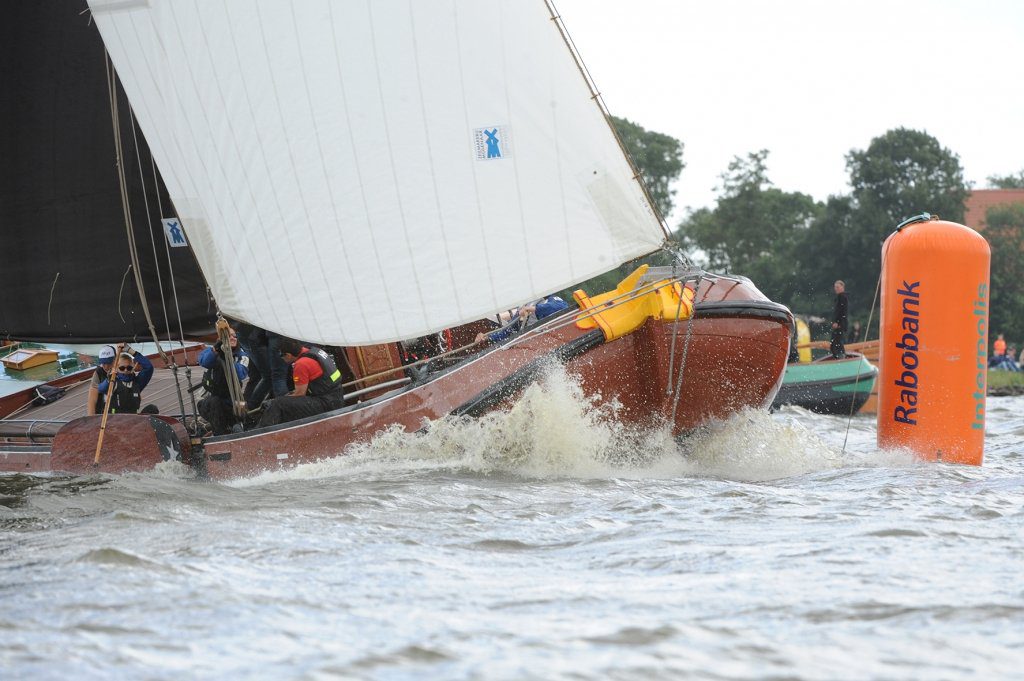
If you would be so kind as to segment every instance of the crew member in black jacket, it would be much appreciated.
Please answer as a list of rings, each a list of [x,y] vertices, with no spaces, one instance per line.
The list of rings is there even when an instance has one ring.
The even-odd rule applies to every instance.
[[[834,290],[836,294],[833,313],[830,352],[833,357],[839,359],[845,357],[844,339],[848,328],[848,300],[845,291],[845,283],[841,280],[837,280],[834,284]]]

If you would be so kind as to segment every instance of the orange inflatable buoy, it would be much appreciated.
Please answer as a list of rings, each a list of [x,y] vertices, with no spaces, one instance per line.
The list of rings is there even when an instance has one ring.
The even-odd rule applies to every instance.
[[[985,239],[972,229],[925,214],[903,222],[882,246],[880,347],[878,388],[877,439],[880,448],[906,447],[928,460],[981,465],[983,458],[987,382],[990,249]]]

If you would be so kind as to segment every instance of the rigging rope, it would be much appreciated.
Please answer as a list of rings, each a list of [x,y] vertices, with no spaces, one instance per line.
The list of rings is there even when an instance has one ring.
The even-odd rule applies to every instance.
[[[674,324],[671,344],[670,349],[670,360],[667,374],[670,378],[673,374],[676,343],[678,333],[678,324]],[[681,290],[675,320],[678,321],[682,306],[688,278],[681,281]],[[693,305],[696,306],[696,298],[699,286],[699,277],[694,289]],[[666,384],[666,395],[672,394],[671,378]],[[676,276],[676,270],[679,263],[673,262],[673,280]],[[689,262],[684,258],[682,262],[689,266]],[[691,316],[695,312],[691,309]]]
[[[142,309],[149,329],[159,354],[166,366],[174,367],[174,362],[163,349],[152,319],[143,281],[131,214],[120,127],[119,109],[117,99],[116,74],[108,54],[105,51],[108,89],[119,183],[131,264]],[[134,115],[130,117],[136,149],[136,153],[141,175],[141,160],[138,154],[138,144],[135,135]],[[162,304],[165,311],[165,323],[170,324],[166,320],[166,307],[160,274],[157,266],[158,279]],[[149,220],[148,200],[143,179],[143,195],[146,207],[147,220]],[[178,387],[179,405],[184,413],[184,405],[180,385]],[[149,228],[151,241],[153,239],[151,222]],[[156,254],[155,240],[153,244],[154,258]],[[175,382],[178,383],[176,370],[174,371]]]
[[[116,76],[108,54],[107,59],[107,73],[116,160],[123,215],[133,273],[143,312],[160,354],[166,360],[166,356],[161,347],[152,320],[148,305],[144,284],[141,277],[140,267],[131,214],[124,160],[123,146],[120,131],[119,107],[117,102],[116,81]]]
[[[700,273],[696,276],[694,289],[695,293],[694,304],[694,309],[687,321],[686,334],[683,351],[680,363],[679,375],[675,389],[670,423],[674,424],[681,392],[686,362],[692,337],[693,321],[696,315],[696,293],[699,288],[702,279],[703,273]]]
[[[849,432],[852,422],[857,391],[860,380],[859,370],[854,385],[853,396],[845,433],[841,455],[845,453]],[[879,276],[876,282],[876,287],[872,304],[869,314],[868,322],[865,328],[863,341],[866,341],[870,330],[880,290],[881,268],[880,266]],[[885,254],[884,251],[881,258],[884,265]]]
[[[188,362],[188,356],[184,349],[184,338],[183,325],[176,285],[169,242],[165,239],[164,243],[168,266],[170,281],[170,285],[174,302],[179,330],[179,336],[185,362],[185,380],[187,385],[191,386],[191,367]],[[157,201],[159,214],[163,216],[162,198],[160,194],[158,178],[155,162],[151,155],[151,169],[156,189]],[[198,413],[197,405],[194,392],[189,390],[190,399],[193,415]],[[172,363],[171,368],[177,383],[178,364]],[[198,426],[193,419],[193,430],[197,432]],[[168,333],[170,337],[170,327]],[[184,413],[184,407],[181,412]]]
[[[235,366],[235,359],[230,343],[230,327],[225,317],[219,317],[216,324],[222,355],[221,360],[223,364],[228,390],[231,398],[233,414],[240,418],[245,416],[245,403],[239,378]]]
[[[184,336],[182,319],[174,274],[173,261],[172,263],[170,246],[165,238],[164,243],[168,267],[170,282],[170,286],[174,302],[179,330],[179,336],[182,340],[182,347],[184,347],[183,341]],[[163,217],[164,213],[162,203],[162,198],[159,189],[159,183],[155,161],[151,155],[151,171],[156,191],[158,210],[159,214]],[[168,334],[170,338],[170,328],[168,328]]]
[[[161,304],[164,316],[165,324],[168,334],[167,343],[171,344],[170,326],[167,309],[166,298],[162,281],[162,275],[160,271],[153,229],[152,218],[141,160],[135,121],[133,111],[129,110],[136,161],[138,167],[147,224],[154,260],[154,268],[156,272]]]
[[[148,198],[144,173],[141,160],[134,116],[133,112],[129,110],[136,159],[142,191],[148,230],[152,248],[154,268],[156,271],[161,305],[163,312],[167,334],[168,347],[172,345],[171,327],[168,315],[166,298],[162,281]],[[171,360],[161,351],[161,355],[171,369],[176,388],[180,412],[185,413],[184,400],[179,378],[173,358],[173,350]],[[159,340],[156,336],[156,332],[151,325],[151,329],[159,351],[160,349]],[[154,185],[159,196],[159,185],[155,181]],[[181,345],[184,351],[183,335]]]

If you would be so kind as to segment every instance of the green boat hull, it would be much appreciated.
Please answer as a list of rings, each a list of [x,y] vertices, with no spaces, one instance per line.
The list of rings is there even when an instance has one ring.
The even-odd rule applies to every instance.
[[[838,360],[828,359],[807,363],[794,363],[787,365],[782,385],[771,407],[776,408],[785,405],[795,405],[817,413],[830,414],[851,414],[860,409],[870,396],[875,386],[878,370],[860,355]]]

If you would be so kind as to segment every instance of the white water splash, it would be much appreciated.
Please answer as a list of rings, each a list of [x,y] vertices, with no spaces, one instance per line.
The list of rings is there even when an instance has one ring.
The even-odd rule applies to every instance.
[[[818,471],[842,467],[844,462],[842,454],[795,420],[780,420],[765,411],[744,410],[724,422],[711,424],[692,436],[687,443],[690,455],[703,475],[748,482],[780,479]]]
[[[327,478],[337,476],[390,477],[437,471],[467,472],[485,475],[510,475],[536,479],[562,478],[645,478],[710,477],[746,481],[772,480],[849,465],[850,460],[793,419],[780,419],[765,412],[746,410],[725,421],[711,424],[680,442],[671,437],[667,425],[643,428],[623,424],[618,417],[619,405],[613,401],[601,403],[585,394],[580,385],[559,366],[552,366],[539,381],[529,386],[512,406],[478,418],[450,417],[427,423],[421,431],[412,434],[396,426],[377,434],[372,440],[350,446],[342,455],[289,469],[268,472],[230,484],[237,486],[260,485],[282,480]]]

